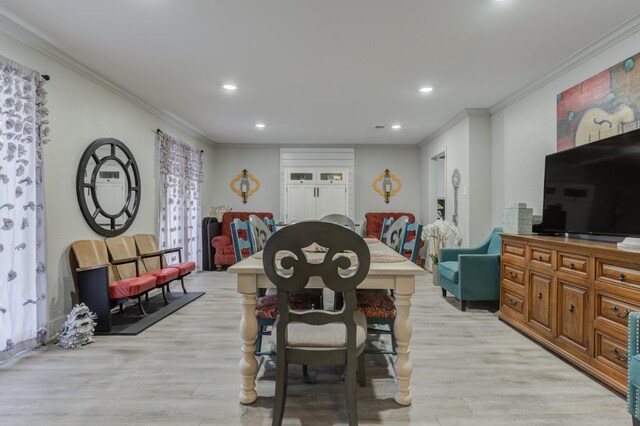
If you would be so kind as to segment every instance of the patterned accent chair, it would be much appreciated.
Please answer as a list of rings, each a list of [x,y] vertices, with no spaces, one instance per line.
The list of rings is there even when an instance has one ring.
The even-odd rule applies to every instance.
[[[264,220],[264,218],[273,218],[273,213],[259,212],[255,213],[251,212],[227,212],[223,214],[222,221],[222,234],[213,238],[211,243],[215,250],[214,262],[217,270],[221,270],[223,266],[228,266],[236,263],[236,257],[231,236],[231,226],[230,226],[234,219],[240,219],[241,221],[245,221],[249,220],[249,215],[254,214]]]
[[[632,417],[632,424],[635,426],[640,426],[640,412],[639,408],[640,390],[640,312],[631,312],[628,318],[628,348],[627,352],[628,370],[628,391],[627,396],[628,410]]]
[[[370,212],[365,214],[365,221],[362,226],[365,230],[364,235],[367,237],[380,239],[382,228],[383,220],[390,217],[394,219],[394,220],[407,215],[409,223],[415,223],[415,217],[412,213],[398,212]]]
[[[499,234],[503,230],[501,228],[494,228],[491,234],[480,246],[472,248],[448,248],[440,250],[438,270],[443,297],[446,297],[447,291],[453,294],[455,298],[461,301],[461,310],[465,312],[467,301],[490,301],[499,300],[500,286],[500,266],[501,238]]]

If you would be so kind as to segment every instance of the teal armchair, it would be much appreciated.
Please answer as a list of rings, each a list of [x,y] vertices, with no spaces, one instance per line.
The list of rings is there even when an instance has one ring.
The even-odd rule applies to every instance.
[[[502,232],[502,228],[495,228],[490,235],[480,246],[472,248],[448,248],[440,250],[438,269],[443,298],[448,292],[461,301],[461,310],[465,312],[467,301],[484,301],[499,300],[500,280],[500,263],[501,241],[499,233]]]
[[[638,405],[639,401],[640,381],[640,312],[631,312],[628,318],[628,349],[627,353],[628,367],[628,390],[627,394],[628,410],[632,417],[632,421],[634,426],[640,425],[640,411]]]

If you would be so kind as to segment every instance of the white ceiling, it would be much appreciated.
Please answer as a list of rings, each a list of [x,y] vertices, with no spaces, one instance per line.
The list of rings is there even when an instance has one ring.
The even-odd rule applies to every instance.
[[[157,108],[182,119],[214,141],[222,143],[331,144],[417,144],[466,108],[489,108],[515,93],[584,47],[640,13],[639,0],[449,0],[224,0],[0,0],[0,12],[35,30],[48,41],[101,76]],[[226,82],[236,83],[239,90],[230,94],[220,87]],[[417,93],[421,86],[434,86],[434,92],[427,95]],[[401,122],[402,130],[392,131],[389,125]],[[254,126],[259,120],[267,124],[261,131]],[[388,127],[382,131],[373,129],[378,123]]]

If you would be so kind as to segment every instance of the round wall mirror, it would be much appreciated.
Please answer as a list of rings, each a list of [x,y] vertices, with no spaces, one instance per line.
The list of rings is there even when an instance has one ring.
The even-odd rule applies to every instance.
[[[83,153],[78,169],[76,182],[78,200],[83,216],[91,228],[101,235],[109,237],[119,235],[126,231],[132,223],[137,213],[140,201],[140,178],[137,164],[131,152],[122,141],[112,138],[102,138],[93,142]]]

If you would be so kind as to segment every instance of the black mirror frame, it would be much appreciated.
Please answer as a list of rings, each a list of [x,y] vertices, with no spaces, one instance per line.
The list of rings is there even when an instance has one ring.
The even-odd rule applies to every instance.
[[[114,138],[100,138],[91,143],[83,153],[78,169],[76,179],[76,189],[78,201],[83,217],[92,230],[105,237],[113,237],[122,234],[131,226],[138,212],[141,196],[141,186],[139,170],[133,154],[123,142]],[[115,215],[106,213],[101,207],[96,195],[95,186],[98,171],[103,163],[110,160],[116,161],[123,169],[127,178],[127,200],[122,209]],[[92,159],[97,163],[93,171],[90,183],[85,183],[84,176],[88,163]],[[106,229],[98,225],[95,219],[98,213],[111,220],[111,229]],[[98,209],[94,212],[90,212],[85,199],[85,189],[89,189],[94,205]],[[101,158],[97,157],[96,152],[98,148],[105,145],[111,145],[110,155]],[[115,220],[123,215],[129,216],[122,228],[115,229]],[[116,147],[121,149],[127,157],[127,163],[123,163],[115,154]],[[138,193],[133,201],[132,192]],[[128,171],[130,165],[134,176]]]

